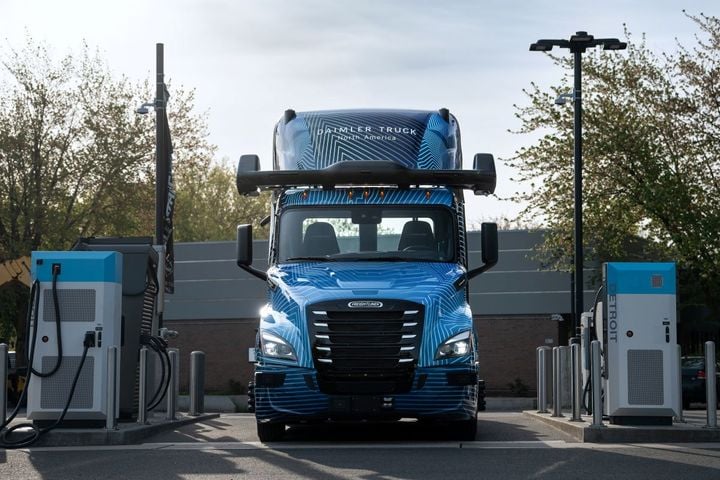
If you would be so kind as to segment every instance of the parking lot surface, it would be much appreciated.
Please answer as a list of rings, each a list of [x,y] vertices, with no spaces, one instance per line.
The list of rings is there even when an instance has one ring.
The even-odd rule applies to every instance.
[[[364,479],[494,478],[511,479],[527,478],[640,479],[720,479],[720,444],[644,445],[597,445],[576,443],[557,430],[518,413],[483,413],[479,416],[478,434],[474,442],[460,442],[445,438],[437,429],[416,423],[308,425],[289,428],[285,441],[274,444],[261,444],[255,435],[254,416],[243,414],[227,415],[156,436],[139,445],[117,446],[41,448],[17,451],[0,451],[0,478],[16,479],[35,478],[51,479],[84,478],[227,479],[233,478]]]

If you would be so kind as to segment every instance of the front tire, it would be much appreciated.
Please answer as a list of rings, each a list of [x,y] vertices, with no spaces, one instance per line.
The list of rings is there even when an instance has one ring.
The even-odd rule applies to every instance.
[[[282,440],[285,434],[285,429],[286,425],[283,423],[261,423],[257,422],[257,433],[260,441],[264,443],[267,442],[273,442]]]

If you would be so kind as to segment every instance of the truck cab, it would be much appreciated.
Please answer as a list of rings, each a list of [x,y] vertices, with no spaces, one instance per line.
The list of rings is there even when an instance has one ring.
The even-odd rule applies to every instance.
[[[497,263],[497,229],[495,224],[482,224],[482,265],[469,270],[464,205],[464,189],[485,195],[495,191],[495,169],[491,154],[476,154],[473,170],[463,170],[459,128],[455,117],[444,108],[438,111],[350,110],[302,113],[288,110],[275,128],[273,171],[261,171],[257,155],[242,155],[238,166],[237,185],[241,195],[254,195],[262,188],[272,189],[268,271],[252,268],[252,227],[244,224],[238,227],[238,266],[267,283],[268,301],[261,311],[255,351],[255,369],[252,393],[260,441],[281,440],[287,424],[341,420],[365,421],[410,418],[446,424],[459,439],[474,439],[477,426],[479,364],[476,339],[468,297],[468,281]]]

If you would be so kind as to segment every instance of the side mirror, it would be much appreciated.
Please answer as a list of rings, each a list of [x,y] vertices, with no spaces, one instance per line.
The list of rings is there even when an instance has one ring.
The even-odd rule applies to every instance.
[[[483,171],[489,173],[495,173],[495,169],[494,158],[492,154],[486,153],[478,153],[474,155],[473,169],[476,171]]]
[[[239,158],[237,173],[247,172],[255,172],[260,170],[260,161],[258,155],[252,154],[243,155]]]
[[[492,266],[496,264],[498,260],[498,240],[497,223],[483,223],[481,226],[481,238],[482,260],[485,265],[489,264]]]
[[[238,225],[237,230],[237,248],[236,257],[237,265],[241,267],[246,266],[250,266],[252,263],[252,224],[244,224],[242,225]]]
[[[467,278],[470,279],[490,269],[497,263],[499,255],[497,224],[493,223],[483,223],[481,226],[481,244],[483,265],[467,272]]]
[[[262,280],[267,281],[267,273],[257,269],[251,266],[252,262],[252,224],[244,224],[237,227],[237,241],[236,262],[239,267],[252,275]]]
[[[486,177],[486,185],[481,189],[473,189],[475,195],[487,195],[495,192],[497,178],[494,159],[493,155],[488,153],[478,153],[474,155],[473,170],[479,174]]]
[[[236,184],[238,191],[241,195],[252,196],[257,196],[259,192],[257,185],[253,185],[252,182],[248,183],[245,177],[260,170],[260,161],[258,156],[254,154],[247,155],[243,155],[239,158],[236,175]]]

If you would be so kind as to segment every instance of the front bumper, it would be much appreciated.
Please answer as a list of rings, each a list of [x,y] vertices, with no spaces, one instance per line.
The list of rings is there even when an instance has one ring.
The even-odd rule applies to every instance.
[[[368,420],[400,417],[445,420],[462,420],[474,417],[477,410],[477,395],[478,375],[476,370],[465,367],[433,367],[416,369],[411,390],[407,393],[379,395],[330,395],[320,392],[317,383],[315,370],[299,368],[273,368],[265,367],[255,372],[255,411],[258,422],[284,422],[288,423],[334,419]]]

